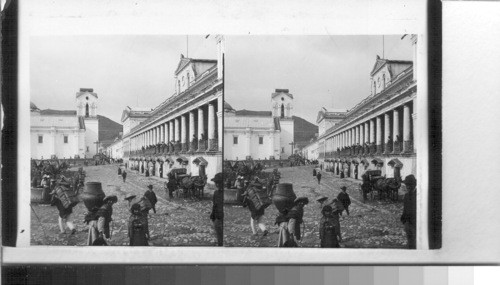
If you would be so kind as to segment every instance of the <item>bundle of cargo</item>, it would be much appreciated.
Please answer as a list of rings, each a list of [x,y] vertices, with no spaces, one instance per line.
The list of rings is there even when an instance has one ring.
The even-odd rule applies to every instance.
[[[247,188],[246,192],[247,196],[247,199],[250,199],[254,206],[257,211],[267,208],[268,206],[272,204],[272,201],[265,188],[264,190],[263,187],[261,183],[251,183]]]
[[[68,209],[73,207],[80,202],[75,192],[71,190],[67,184],[59,184],[59,185],[55,187],[54,192],[56,196],[61,202],[64,208]]]
[[[100,182],[87,182],[84,191],[81,195],[80,197],[83,202],[88,210],[91,211],[95,208],[101,207],[103,204],[103,200],[105,196],[105,194],[102,189],[102,186]]]
[[[290,183],[281,183],[277,185],[276,190],[272,198],[272,201],[280,213],[282,213],[286,210],[290,210],[293,207],[294,201],[297,197],[293,190],[293,185]]]

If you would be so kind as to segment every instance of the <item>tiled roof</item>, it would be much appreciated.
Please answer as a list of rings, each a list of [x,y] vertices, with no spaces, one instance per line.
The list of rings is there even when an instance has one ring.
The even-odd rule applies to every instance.
[[[270,117],[272,116],[272,112],[270,111],[256,111],[248,110],[242,109],[244,110],[237,110],[235,113],[236,116],[255,116]]]
[[[65,116],[76,116],[77,113],[76,110],[60,110],[44,109],[46,110],[41,110],[40,113],[42,115],[48,115]]]

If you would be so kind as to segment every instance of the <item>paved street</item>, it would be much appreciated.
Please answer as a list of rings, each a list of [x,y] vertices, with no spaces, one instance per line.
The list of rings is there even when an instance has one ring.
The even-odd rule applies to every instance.
[[[127,182],[123,183],[122,178],[117,173],[118,165],[86,166],[86,182],[96,181],[101,182],[105,194],[118,196],[118,202],[113,207],[112,237],[111,246],[124,246],[129,244],[127,223],[130,213],[124,197],[131,193],[142,196],[147,189],[147,184],[152,184],[159,200],[156,206],[157,211],[155,215],[151,209],[149,219],[150,239],[149,244],[155,246],[214,246],[216,242],[214,231],[209,217],[212,205],[211,199],[213,191],[209,186],[205,186],[205,198],[200,201],[196,201],[179,199],[169,200],[163,186],[164,182],[157,178],[145,177],[128,170]],[[68,229],[64,234],[59,234],[58,221],[58,213],[56,206],[32,204],[31,219],[31,245],[86,245],[87,239],[88,227],[83,221],[87,210],[82,201],[72,210],[77,233],[71,236]]]
[[[350,216],[346,216],[345,212],[340,221],[343,241],[340,246],[348,248],[404,248],[406,244],[406,239],[400,219],[403,207],[401,196],[399,202],[371,201],[362,202],[362,197],[359,190],[361,182],[350,178],[341,179],[336,177],[331,173],[322,171],[321,186],[317,182],[316,177],[312,176],[312,166],[303,166],[299,167],[285,168],[278,169],[281,173],[281,183],[289,182],[293,184],[294,191],[298,197],[305,196],[309,198],[310,203],[306,205],[304,217],[305,227],[304,236],[301,247],[319,247],[319,224],[321,216],[320,204],[315,200],[321,196],[336,197],[340,191],[342,185],[347,186],[347,193],[351,196]],[[274,223],[278,212],[273,204],[266,209],[264,219],[271,233],[263,238],[261,234],[257,237],[253,237],[250,225],[250,213],[248,209],[240,206],[225,205],[225,225],[224,230],[226,246],[251,247],[272,247],[277,246],[278,236],[278,228]]]

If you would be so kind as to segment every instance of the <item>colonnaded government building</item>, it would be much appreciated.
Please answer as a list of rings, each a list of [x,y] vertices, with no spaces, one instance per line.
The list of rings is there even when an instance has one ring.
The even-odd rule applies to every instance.
[[[410,174],[416,174],[416,149],[415,130],[417,114],[416,109],[417,81],[416,57],[417,53],[417,35],[412,35],[411,39],[413,47],[413,61],[403,61],[384,59],[378,56],[371,72],[371,94],[347,112],[330,111],[323,109],[318,113],[317,122],[319,126],[319,135],[317,139],[302,149],[302,155],[311,160],[318,160],[326,169],[338,174],[343,171],[345,176],[360,179],[365,171],[375,169],[381,170],[382,174],[389,178],[397,176],[403,178]]]
[[[144,173],[144,169],[148,169],[151,175],[162,178],[173,168],[185,168],[192,176],[205,175],[209,178],[207,182],[212,183],[210,179],[217,173],[222,171],[222,160],[223,80],[223,62],[224,40],[222,36],[217,36],[217,59],[195,59],[182,56],[174,73],[176,88],[175,93],[155,108],[151,110],[146,109],[128,108],[123,111],[122,119],[123,129],[123,160],[129,167]]]

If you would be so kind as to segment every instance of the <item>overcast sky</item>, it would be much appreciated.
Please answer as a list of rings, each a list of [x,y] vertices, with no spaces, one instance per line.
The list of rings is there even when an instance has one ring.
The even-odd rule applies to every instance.
[[[126,106],[155,107],[175,92],[174,78],[174,72],[177,66],[181,53],[186,56],[186,36],[129,36],[113,35],[111,36],[47,36],[30,38],[30,79],[31,101],[41,109],[76,110],[75,97],[80,88],[93,88],[99,98],[98,113],[120,123],[121,114]],[[189,36],[189,57],[208,59],[217,59],[217,51],[215,39],[212,35],[207,39],[203,36]]]
[[[318,112],[321,107],[340,109],[349,109],[353,107],[364,98],[370,95],[370,73],[378,54],[382,57],[383,47],[382,36],[226,36],[225,72],[225,99],[234,109],[263,110],[270,110],[271,94],[278,88],[289,89],[294,98],[294,114],[314,123]],[[402,39],[402,35],[384,36],[385,59],[412,60],[412,49],[409,35]]]

